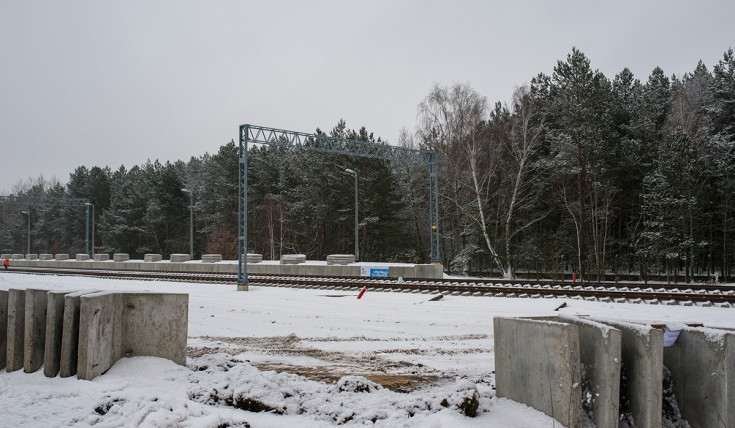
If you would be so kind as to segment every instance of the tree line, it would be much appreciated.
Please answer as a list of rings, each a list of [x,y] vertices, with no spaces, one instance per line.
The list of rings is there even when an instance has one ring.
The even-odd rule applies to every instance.
[[[403,130],[395,144],[439,152],[440,253],[446,270],[452,273],[513,276],[520,271],[540,271],[552,276],[570,270],[589,278],[601,278],[605,272],[634,271],[644,278],[651,273],[678,274],[689,280],[696,272],[732,274],[735,172],[735,58],[730,48],[710,71],[701,61],[690,74],[668,76],[658,66],[641,81],[626,67],[611,79],[592,67],[586,55],[575,48],[564,60],[559,60],[550,75],[540,74],[516,90],[510,103],[491,103],[468,84],[436,85],[419,104],[416,131]],[[428,171],[422,166],[256,145],[249,150],[248,179],[248,251],[263,254],[265,259],[278,259],[281,254],[303,253],[312,259],[324,259],[327,254],[353,252],[354,178],[345,168],[359,173],[360,253],[362,260],[428,262],[429,252]],[[218,152],[171,163],[150,162],[128,168],[77,167],[66,185],[40,178],[15,186],[15,195],[87,198],[95,205],[96,252],[126,252],[135,258],[147,253],[188,253],[190,196],[183,189],[192,190],[196,254],[217,253],[234,260],[237,254],[237,224],[238,148],[234,141],[224,144]],[[84,208],[31,206],[33,252],[78,252],[84,249]],[[21,251],[25,246],[25,218],[18,207],[4,206],[0,207],[0,249]],[[332,136],[388,144],[365,129],[353,130],[342,120],[328,132]]]

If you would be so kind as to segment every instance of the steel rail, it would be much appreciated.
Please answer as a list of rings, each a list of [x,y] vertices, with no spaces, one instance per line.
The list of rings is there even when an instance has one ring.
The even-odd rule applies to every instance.
[[[714,286],[698,284],[687,284],[683,287],[673,287],[669,284],[651,284],[606,282],[602,283],[516,280],[482,279],[412,279],[400,281],[394,278],[295,276],[268,274],[252,275],[252,285],[328,289],[360,289],[364,287],[377,291],[386,291],[504,297],[553,298],[575,298],[624,303],[654,303],[687,304],[702,303],[735,305],[735,286],[729,285]],[[98,269],[32,268],[11,267],[8,272],[57,275],[91,276],[104,278],[171,281],[205,283],[236,284],[237,274],[220,274],[181,272],[124,271]]]

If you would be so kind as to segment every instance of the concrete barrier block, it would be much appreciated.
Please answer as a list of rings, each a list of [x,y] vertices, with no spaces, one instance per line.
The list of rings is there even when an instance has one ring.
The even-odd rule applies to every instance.
[[[70,259],[69,254],[56,254],[55,256],[55,260],[60,261],[65,261]]]
[[[298,264],[305,263],[307,257],[303,254],[285,254],[280,256],[280,263],[283,264]]]
[[[221,262],[222,260],[222,255],[218,254],[206,254],[202,255],[202,263],[214,263]]]
[[[8,316],[8,290],[0,290],[0,368],[6,367],[7,345],[7,336],[8,330],[7,326]]]
[[[191,260],[191,258],[189,254],[171,254],[170,257],[170,262],[175,263],[182,263]]]
[[[48,300],[47,295],[49,290],[27,289],[25,299],[25,316],[24,339],[24,372],[31,373],[36,371],[43,365],[44,357],[46,330],[47,306]]]
[[[8,292],[8,306],[7,325],[6,348],[6,370],[9,372],[18,370],[23,368],[24,337],[25,321],[25,300],[26,290],[10,289]]]
[[[94,256],[94,260],[97,261],[109,261],[110,259],[110,258],[109,254],[103,253],[96,253]]]
[[[39,260],[44,261],[53,260],[53,255],[51,254],[40,254],[39,256]]]
[[[69,293],[64,296],[64,306],[62,327],[61,348],[60,356],[59,373],[61,377],[69,377],[77,374],[78,347],[79,341],[80,301],[82,295],[99,292],[92,290],[88,290]]]
[[[121,356],[121,337],[123,333],[123,317],[122,295],[118,293],[102,292],[80,296],[79,340],[78,342],[77,377],[81,379],[90,380],[108,370]]]
[[[417,278],[440,279],[444,277],[443,268],[442,264],[438,263],[433,263],[431,264],[419,264],[415,265],[415,274],[413,277]]]
[[[705,328],[686,328],[681,330],[675,343],[671,346],[664,348],[664,364],[670,371],[673,391],[678,403],[681,415],[692,427],[735,427],[735,332]]]
[[[75,257],[76,261],[88,261],[90,260],[90,256],[87,254],[80,253],[75,255],[77,256]]]
[[[559,320],[577,325],[579,329],[580,360],[584,367],[583,382],[587,390],[590,396],[584,403],[592,402],[585,406],[585,410],[590,411],[596,428],[619,428],[619,401],[620,387],[622,334],[619,330],[604,324],[580,318],[560,315]]]
[[[179,364],[186,364],[186,341],[188,333],[188,294],[140,293],[124,293],[102,292],[90,294],[80,296],[79,341],[77,369],[77,376],[81,379],[91,379],[105,372],[120,358],[134,356],[154,356],[170,359]]]
[[[28,260],[37,260],[39,259],[39,255],[34,253],[30,253],[32,254],[26,254],[25,258]]]
[[[24,254],[12,254],[11,257],[11,259],[16,260],[23,260],[25,256]]]
[[[613,320],[601,319],[596,321],[611,325],[622,332],[621,340],[622,374],[626,380],[627,388],[621,391],[621,395],[627,396],[630,404],[630,409],[636,428],[662,427],[662,393],[663,371],[663,330],[646,325]]]
[[[158,293],[123,293],[123,303],[124,331],[122,347],[123,356],[154,356],[169,359],[180,365],[186,365],[186,347],[188,332],[188,294]]]
[[[247,253],[246,263],[252,263],[254,264],[262,262],[263,258],[264,257],[260,254]]]
[[[535,408],[556,419],[569,428],[582,428],[582,410],[581,379],[579,349],[579,330],[576,325],[552,321],[495,317],[493,322],[494,326],[496,386],[497,396],[510,398]]]
[[[9,259],[13,256],[11,254],[7,253],[3,253],[1,254],[0,255],[0,259],[5,260],[5,259]]]
[[[124,262],[129,260],[129,254],[127,253],[114,253],[113,256],[113,261],[116,262]]]
[[[351,254],[334,254],[326,256],[327,265],[345,265],[355,263],[355,255]]]
[[[158,262],[162,261],[162,257],[161,254],[145,254],[144,257],[144,262]]]
[[[61,354],[61,344],[62,340],[65,296],[71,292],[67,291],[49,291],[47,294],[46,336],[45,337],[43,366],[44,364],[44,374],[48,377],[54,377],[59,373]]]

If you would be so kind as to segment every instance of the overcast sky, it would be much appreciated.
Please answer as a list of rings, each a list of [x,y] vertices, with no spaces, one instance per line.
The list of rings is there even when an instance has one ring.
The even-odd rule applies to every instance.
[[[247,123],[299,131],[329,130],[343,117],[349,128],[365,127],[388,142],[395,142],[401,128],[415,130],[417,107],[434,85],[467,82],[491,102],[508,102],[515,87],[528,83],[539,72],[551,74],[557,60],[564,60],[574,45],[586,54],[593,66],[611,79],[626,66],[643,81],[657,65],[668,75],[691,72],[701,58],[710,70],[729,47],[735,47],[735,1],[399,1],[182,1],[1,1],[0,8],[0,194],[7,194],[16,183],[43,175],[65,183],[76,166],[129,167],[154,159],[174,161],[216,152],[222,144],[237,138],[238,125]]]

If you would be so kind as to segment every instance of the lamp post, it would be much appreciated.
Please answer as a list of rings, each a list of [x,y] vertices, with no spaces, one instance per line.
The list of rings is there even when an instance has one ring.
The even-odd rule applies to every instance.
[[[355,178],[355,228],[355,257],[356,261],[359,261],[359,253],[358,230],[358,176],[357,172],[350,169],[345,169],[345,173],[353,174]]]
[[[24,214],[28,216],[28,220],[27,225],[28,223],[27,230],[27,254],[30,254],[31,250],[31,246],[30,223],[30,212],[28,211],[22,211],[22,214]]]
[[[190,213],[190,258],[192,259],[194,258],[193,251],[193,193],[189,190],[185,188],[180,189],[184,192],[189,194],[190,198],[190,203],[189,207]]]
[[[92,236],[91,243],[92,241],[91,256],[93,260],[95,256],[95,213],[94,204],[88,203],[85,204],[92,207]]]

